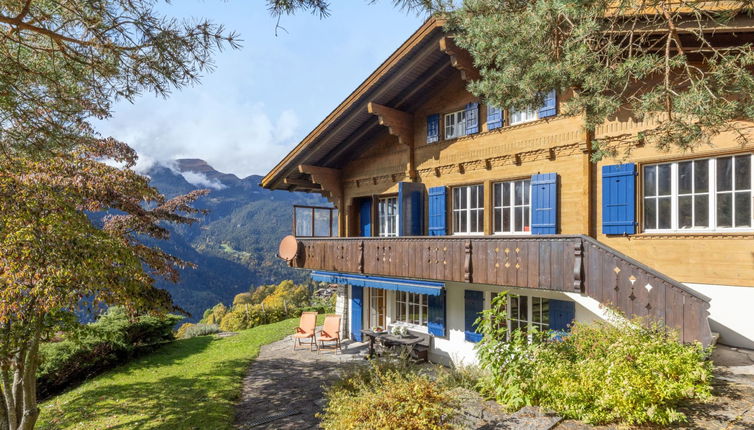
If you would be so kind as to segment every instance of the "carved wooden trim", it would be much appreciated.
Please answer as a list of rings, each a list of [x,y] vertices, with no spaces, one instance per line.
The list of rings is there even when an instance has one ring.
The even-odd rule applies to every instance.
[[[574,255],[573,280],[573,284],[574,290],[578,292],[582,292],[583,288],[583,278],[582,274],[583,270],[583,250],[581,241],[574,244]]]
[[[358,247],[359,251],[359,255],[358,266],[359,273],[364,273],[364,242],[365,241],[361,240]]]
[[[343,195],[343,185],[341,179],[342,175],[340,169],[336,169],[309,165],[299,165],[298,168],[300,173],[305,173],[310,175],[313,183],[320,185],[326,197],[337,205],[340,205],[340,201]]]
[[[367,109],[369,113],[377,116],[379,124],[387,127],[389,134],[398,137],[398,143],[407,146],[409,150],[408,177],[415,181],[417,175],[415,165],[414,142],[414,116],[412,114],[372,102],[368,102]]]
[[[470,240],[466,240],[464,246],[465,257],[464,266],[464,280],[467,282],[473,282],[472,252],[472,243]]]
[[[448,37],[444,37],[439,41],[440,49],[441,51],[450,56],[451,66],[457,69],[461,72],[461,78],[465,81],[480,79],[479,73],[474,66],[472,57],[467,51],[457,46],[452,39]]]

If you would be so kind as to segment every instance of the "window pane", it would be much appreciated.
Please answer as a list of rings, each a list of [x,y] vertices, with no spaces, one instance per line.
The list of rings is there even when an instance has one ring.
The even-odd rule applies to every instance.
[[[493,219],[494,223],[494,230],[495,232],[499,232],[503,231],[502,222],[502,214],[503,210],[501,209],[496,208],[495,210],[494,208],[494,215]]]
[[[658,165],[658,195],[671,195],[671,164],[666,164],[664,165]]]
[[[519,299],[519,319],[523,321],[528,321],[528,296],[520,296]]]
[[[645,199],[644,204],[644,227],[648,229],[657,229],[656,212],[656,199],[652,198],[653,199]]]
[[[460,227],[459,232],[468,232],[468,216],[467,218],[468,212],[464,211],[460,213]]]
[[[692,196],[682,196],[678,198],[678,228],[684,229],[685,228],[693,228],[692,211]]]
[[[473,211],[470,215],[470,232],[476,232],[480,229],[478,229],[477,218],[474,213]]]
[[[736,190],[747,190],[751,188],[751,156],[740,156],[735,158],[735,186]]]
[[[522,232],[523,230],[523,226],[524,208],[522,207],[517,207],[519,208],[515,208],[515,231],[518,232]]]
[[[511,209],[507,208],[503,210],[503,230],[501,231],[510,232],[511,230],[511,219],[510,215]]]
[[[514,183],[515,191],[515,197],[514,204],[517,205],[522,205],[523,203],[523,185],[521,181],[517,181]]]
[[[644,169],[643,186],[644,184],[644,196],[652,196],[656,195],[656,184],[657,186],[656,177],[656,166],[645,166]]]
[[[701,192],[707,192],[709,188],[709,160],[700,160],[694,162],[694,191],[698,193]]]
[[[658,229],[671,229],[671,197],[658,198]]]
[[[500,207],[502,204],[502,192],[503,184],[499,183],[497,183],[493,185],[493,191],[494,201],[493,205],[496,207]]]
[[[540,323],[541,321],[542,313],[541,311],[542,299],[537,297],[533,297],[532,300],[532,321],[535,323]]]
[[[717,164],[717,191],[728,191],[732,189],[732,161],[731,157],[726,157],[724,158],[719,158],[716,160]]]
[[[510,201],[511,185],[510,183],[504,183],[503,186],[503,205],[508,206],[510,205]]]
[[[459,209],[461,204],[461,197],[462,193],[461,192],[461,188],[454,188],[453,191],[453,208],[455,209]]]
[[[477,222],[478,230],[475,232],[483,232],[484,228],[484,222],[483,217],[484,211],[482,210],[477,210],[476,213]]]
[[[525,180],[524,182],[523,180],[524,198],[524,204],[528,205],[530,202],[530,193],[531,191],[530,180]]]
[[[696,227],[709,227],[709,200],[708,195],[698,195],[694,197],[695,228]]]
[[[684,162],[678,163],[678,194],[688,194],[692,192],[692,162]]]
[[[751,223],[751,192],[739,192],[735,193],[735,227],[749,227]]]
[[[717,227],[732,227],[732,193],[719,193],[717,196]]]
[[[530,208],[531,207],[528,206],[524,207],[524,231],[528,232],[529,230],[530,232]]]

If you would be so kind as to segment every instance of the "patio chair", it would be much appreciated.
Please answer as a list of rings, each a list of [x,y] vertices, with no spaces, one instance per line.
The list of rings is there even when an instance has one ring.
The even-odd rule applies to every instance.
[[[341,316],[336,314],[329,315],[326,315],[322,330],[320,330],[318,340],[320,343],[320,347],[318,348],[318,352],[325,347],[325,342],[335,342],[336,354],[341,348],[340,328],[341,322]]]
[[[293,347],[295,351],[298,344],[303,346],[302,339],[310,339],[310,350],[316,348],[315,333],[317,312],[302,312],[300,319],[299,327],[296,328],[296,332],[292,335],[294,342]]]

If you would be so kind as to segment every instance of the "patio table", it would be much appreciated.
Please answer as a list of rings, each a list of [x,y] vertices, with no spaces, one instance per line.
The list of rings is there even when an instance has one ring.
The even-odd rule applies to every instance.
[[[361,334],[369,338],[369,358],[373,357],[375,353],[374,344],[378,337],[386,346],[405,346],[412,347],[421,342],[423,338],[415,335],[399,336],[391,334],[387,332],[375,332],[371,330],[361,330]]]

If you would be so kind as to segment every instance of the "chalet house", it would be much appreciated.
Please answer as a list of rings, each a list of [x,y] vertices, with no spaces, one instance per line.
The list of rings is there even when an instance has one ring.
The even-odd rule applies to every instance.
[[[466,91],[467,81],[478,77],[468,53],[455,46],[437,19],[428,20],[273,169],[261,182],[265,188],[323,193],[338,210],[296,207],[294,221],[296,252],[288,257],[292,266],[312,270],[313,279],[341,285],[336,310],[344,316],[344,333],[353,339],[362,340],[362,329],[400,324],[431,336],[430,359],[447,362],[474,362],[474,344],[481,338],[472,325],[479,311],[488,308],[496,294],[508,291],[509,327],[567,330],[571,322],[605,319],[609,307],[627,314],[657,318],[678,331],[681,340],[710,344],[717,332],[721,343],[754,349],[754,251],[752,147],[742,147],[730,134],[716,137],[713,144],[691,153],[665,153],[647,145],[634,147],[628,161],[591,162],[591,138],[637,133],[654,123],[620,116],[598,127],[593,137],[583,130],[580,117],[560,115],[560,105],[570,94],[550,93],[542,107],[523,111],[488,105]]]

